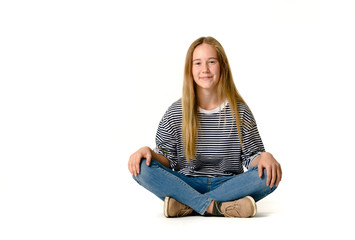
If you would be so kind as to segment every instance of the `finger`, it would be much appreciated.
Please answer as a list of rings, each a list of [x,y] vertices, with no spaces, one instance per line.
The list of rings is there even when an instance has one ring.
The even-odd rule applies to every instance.
[[[136,169],[136,177],[140,172],[140,161],[137,162],[139,163],[136,163],[135,167]]]
[[[132,163],[131,167],[131,171],[130,169],[132,176],[136,176],[136,171],[134,166]]]
[[[147,155],[146,160],[146,165],[149,166],[150,166],[152,156],[151,155]]]
[[[134,171],[134,175],[137,176],[139,173],[139,164],[136,158],[133,164]]]
[[[258,165],[258,171],[260,179],[263,175],[263,168],[261,164]]]
[[[131,166],[131,170],[132,176],[137,176],[137,162],[136,164],[137,160],[137,156],[135,155],[134,154],[131,158],[130,164]]]
[[[278,186],[281,180],[280,173],[281,172],[277,171],[277,178],[275,184],[275,186]]]
[[[274,165],[271,170],[272,174],[272,176],[270,184],[270,188],[272,188],[274,186],[276,179],[277,175],[276,171],[276,167]]]
[[[130,171],[132,175],[133,177],[134,175],[134,166],[132,162],[130,162]]]
[[[267,178],[266,185],[269,186],[270,186],[271,179],[272,175],[271,168],[269,167],[266,168],[267,172]]]
[[[277,187],[280,182],[282,178],[282,171],[280,165],[277,170],[278,177],[277,178],[277,179],[276,185]]]
[[[130,160],[128,162],[128,168],[131,174],[133,175],[132,161],[130,157]]]
[[[134,176],[136,175],[135,163],[135,159],[133,157],[130,161],[130,171],[133,177]]]

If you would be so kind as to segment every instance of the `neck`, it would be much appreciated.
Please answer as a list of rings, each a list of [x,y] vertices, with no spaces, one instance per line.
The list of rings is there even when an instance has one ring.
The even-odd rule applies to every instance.
[[[197,91],[198,105],[203,109],[208,110],[212,110],[218,107],[222,103],[218,102],[217,92],[215,91],[209,91],[205,89],[200,89]]]

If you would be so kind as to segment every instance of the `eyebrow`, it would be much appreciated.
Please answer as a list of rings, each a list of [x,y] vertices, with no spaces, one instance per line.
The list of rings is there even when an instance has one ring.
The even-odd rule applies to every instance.
[[[213,59],[219,60],[215,57],[211,57],[209,58],[208,59],[208,60]],[[194,59],[193,62],[196,61],[201,61],[201,59]]]

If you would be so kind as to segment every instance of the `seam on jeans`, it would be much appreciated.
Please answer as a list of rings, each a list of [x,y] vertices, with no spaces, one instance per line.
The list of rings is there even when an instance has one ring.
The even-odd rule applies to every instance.
[[[202,215],[204,215],[204,214],[206,211],[209,205],[212,201],[214,199],[208,198],[206,203],[205,203],[203,207],[199,213]]]

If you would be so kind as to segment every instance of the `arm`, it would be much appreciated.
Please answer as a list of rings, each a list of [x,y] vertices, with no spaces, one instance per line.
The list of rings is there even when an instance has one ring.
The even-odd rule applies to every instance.
[[[265,152],[263,152],[260,156],[256,157],[250,165],[250,167],[258,166],[259,176],[260,177],[262,177],[263,173],[263,169],[265,168],[267,173],[267,179],[266,184],[271,187],[275,186],[279,186],[278,185],[282,178],[282,171],[281,166],[276,160],[271,153]]]
[[[156,160],[163,165],[169,168],[170,168],[170,163],[168,159],[166,157],[151,150],[152,154],[152,158]],[[150,162],[149,163],[150,165]]]
[[[169,168],[170,168],[170,164],[168,159],[162,155],[156,153],[151,149],[146,146],[141,148],[130,156],[130,158],[128,162],[128,168],[132,175],[137,176],[140,172],[140,164],[142,159],[146,157],[146,162],[147,166],[149,166],[151,162],[152,159],[156,160],[165,166]]]
[[[275,159],[271,153],[265,152],[264,147],[257,128],[256,122],[252,113],[248,107],[244,106],[242,113],[243,122],[247,123],[242,127],[242,133],[244,141],[244,147],[242,157],[244,164],[248,169],[251,167],[258,166],[259,175],[260,179],[263,175],[263,170],[265,167],[266,171],[267,179],[266,184],[271,187],[278,185],[281,180],[282,176],[282,172],[280,164]],[[259,155],[256,157],[254,156]]]
[[[146,163],[149,167],[152,158],[157,161],[163,165],[169,168],[173,168],[175,163],[177,162],[176,143],[176,130],[174,129],[178,124],[174,122],[171,118],[170,107],[164,115],[159,124],[156,136],[156,146],[157,152],[154,152],[151,148],[147,147],[143,147],[131,155],[129,160],[128,167],[132,175],[137,176],[140,171],[140,164],[142,159],[146,157]]]

